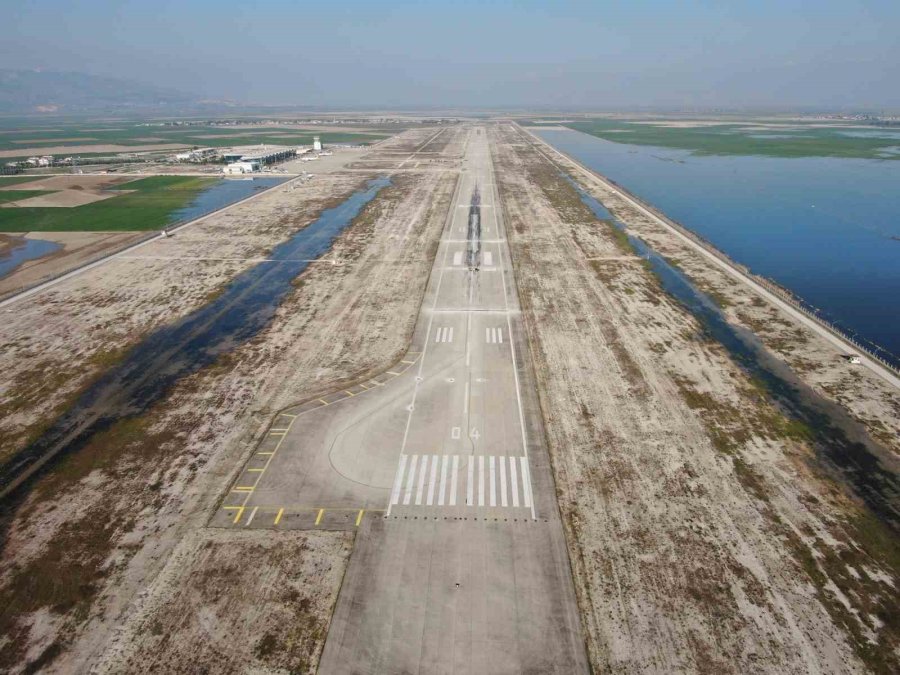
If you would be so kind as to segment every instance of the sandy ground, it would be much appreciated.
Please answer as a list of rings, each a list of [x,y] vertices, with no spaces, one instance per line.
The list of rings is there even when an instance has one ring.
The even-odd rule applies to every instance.
[[[510,125],[501,126],[495,157],[525,319],[528,329],[589,653],[596,672],[816,673],[889,672],[897,667],[897,634],[887,617],[897,616],[895,552],[883,542],[891,540],[846,493],[818,470],[809,448],[720,346],[703,338],[693,317],[661,291],[655,278],[637,259],[621,259],[630,252],[609,226],[597,222],[553,166]],[[631,226],[632,216],[612,200],[605,205]]]
[[[195,673],[201,670],[218,673],[310,673],[318,661],[354,536],[348,532],[276,532],[250,531],[237,533],[213,530],[198,530],[187,536],[173,553],[166,566],[136,606],[130,619],[92,673]]]
[[[3,522],[8,535],[0,563],[0,602],[4,608],[0,669],[19,673],[28,662],[49,672],[83,672],[106,653],[104,662],[113,673],[149,657],[166,673],[177,664],[190,672],[227,670],[218,651],[194,648],[198,630],[227,634],[235,617],[261,615],[278,618],[282,609],[256,607],[271,588],[270,581],[249,579],[260,567],[232,565],[216,582],[232,588],[249,583],[247,595],[211,603],[219,587],[194,588],[196,579],[170,558],[178,545],[204,528],[222,493],[279,408],[389,367],[407,346],[457,176],[452,163],[445,172],[404,173],[379,195],[335,244],[334,253],[345,265],[311,265],[267,329],[215,365],[181,381],[165,400],[135,420],[121,422],[36,482],[30,493]],[[321,175],[294,191],[277,189],[248,206],[207,220],[156,246],[160,260],[122,260],[107,264],[22,303],[2,330],[3,437],[7,454],[19,447],[116,353],[149,330],[193,310],[247,264],[212,260],[175,263],[173,257],[247,257],[260,255],[359,185],[366,176],[339,171]],[[340,542],[322,538],[330,569],[286,571],[279,558],[292,555],[294,543],[274,541],[271,556],[254,539],[229,541],[223,532],[210,553],[187,542],[179,550],[190,567],[203,570],[219,561],[257,560],[295,585],[304,574],[325,575],[327,583],[303,588],[314,608],[326,608],[334,599],[333,575],[342,575],[345,553]],[[305,659],[312,669],[325,632],[287,646],[239,639],[240,654],[272,654],[275,667]],[[190,594],[184,634],[165,642],[142,628],[149,621],[174,620],[172,603]],[[417,129],[379,148],[414,152],[431,134]],[[462,146],[451,129],[445,142],[432,149],[458,161]],[[127,654],[114,634],[118,625],[131,637]],[[163,570],[176,586],[153,582]],[[315,567],[319,554],[311,549],[308,562]]]
[[[189,144],[167,143],[160,144],[132,145],[107,144],[49,146],[25,148],[18,148],[10,150],[0,150],[0,157],[21,157],[31,155],[39,156],[48,155],[66,155],[87,153],[159,151],[180,149],[190,147]]]

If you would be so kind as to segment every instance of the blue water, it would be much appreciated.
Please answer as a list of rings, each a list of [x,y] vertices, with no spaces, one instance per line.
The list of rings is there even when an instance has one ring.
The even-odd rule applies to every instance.
[[[26,238],[23,243],[13,248],[8,252],[0,257],[0,277],[4,276],[26,261],[36,259],[52,253],[60,249],[61,245],[54,242],[38,239]]]
[[[164,396],[177,381],[208,365],[256,335],[268,325],[284,297],[294,289],[293,282],[308,266],[308,261],[324,254],[340,234],[390,180],[378,178],[337,206],[323,211],[319,218],[273,249],[267,260],[259,263],[234,278],[219,296],[187,316],[157,330],[131,349],[122,362],[105,373],[81,395],[65,413],[53,421],[41,437],[0,467],[0,490],[3,494],[28,476],[44,459],[77,451],[95,435],[120,420],[139,415]]]
[[[283,177],[257,177],[252,180],[244,180],[222,179],[198,194],[192,202],[171,214],[169,224],[173,224],[190,221],[250,196],[254,193],[273,187],[287,180]]]
[[[828,470],[835,472],[881,521],[900,533],[900,463],[887,451],[874,442],[863,427],[838,406],[818,395],[781,362],[770,355],[755,335],[732,325],[712,299],[697,289],[679,269],[671,265],[639,238],[628,235],[629,241],[638,254],[645,258],[665,291],[694,315],[707,335],[723,346],[735,361],[757,382],[761,383],[782,412],[790,418],[804,423],[810,434],[809,440],[816,451],[816,456]],[[579,193],[582,201],[601,220],[606,220],[627,233],[625,226],[614,219],[607,209],[572,180],[568,179]]]
[[[543,130],[536,132],[554,146],[616,182],[697,233],[738,262],[784,286],[846,330],[885,349],[900,363],[900,239],[900,205],[900,162],[835,158],[798,158],[694,156],[688,151],[612,142],[571,130]]]

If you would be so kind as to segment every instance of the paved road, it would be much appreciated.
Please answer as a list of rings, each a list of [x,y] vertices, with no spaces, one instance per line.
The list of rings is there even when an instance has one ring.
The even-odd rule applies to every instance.
[[[321,673],[575,673],[588,671],[570,571],[519,311],[485,129],[473,126],[469,133],[464,165],[410,349],[398,365],[376,378],[282,413],[229,492],[212,524],[228,527],[360,528],[320,666]]]

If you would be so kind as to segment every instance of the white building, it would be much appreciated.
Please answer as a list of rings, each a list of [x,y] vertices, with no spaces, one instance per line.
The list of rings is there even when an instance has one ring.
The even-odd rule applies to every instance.
[[[321,151],[323,147],[319,136],[314,136],[313,141],[313,150],[316,151]]]
[[[254,172],[258,170],[259,166],[257,163],[249,162],[235,162],[230,164],[229,164],[223,168],[223,173],[227,175],[240,175]]]

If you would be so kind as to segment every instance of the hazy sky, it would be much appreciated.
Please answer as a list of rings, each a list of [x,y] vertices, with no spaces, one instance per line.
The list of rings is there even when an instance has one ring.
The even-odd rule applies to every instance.
[[[605,108],[648,106],[691,108],[763,106],[775,107],[900,108],[900,0],[863,2],[849,0],[725,2],[468,2],[387,2],[340,0],[329,2],[222,0],[63,1],[0,0],[0,67],[69,70],[134,79],[194,92],[202,96],[252,102],[338,106],[559,106]]]

